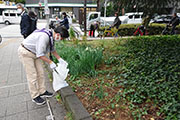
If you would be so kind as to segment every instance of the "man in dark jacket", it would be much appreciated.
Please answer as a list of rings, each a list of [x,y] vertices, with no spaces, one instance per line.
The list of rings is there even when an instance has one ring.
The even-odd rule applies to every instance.
[[[63,21],[59,22],[61,23],[61,25],[65,26],[68,31],[69,27],[69,22],[67,16],[65,12],[62,13],[62,14],[64,18]]]
[[[174,13],[172,18],[169,24],[171,26],[172,26],[171,34],[175,34],[175,29],[178,24],[179,26],[179,21],[180,21],[176,13]]]
[[[36,28],[36,24],[37,20],[35,20],[35,24],[31,24],[32,22],[31,18],[25,10],[24,7],[24,5],[20,3],[18,3],[17,6],[18,10],[21,15],[21,20],[20,25],[21,33],[23,36],[25,38],[31,34]]]
[[[121,24],[121,22],[118,16],[118,13],[116,11],[115,16],[116,17],[112,25],[112,27],[116,27],[118,29]]]

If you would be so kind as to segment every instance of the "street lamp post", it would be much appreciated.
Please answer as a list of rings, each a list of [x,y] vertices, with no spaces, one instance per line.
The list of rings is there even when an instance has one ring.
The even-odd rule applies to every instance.
[[[105,7],[104,12],[104,25],[105,27],[106,23],[105,17],[106,19],[106,14],[107,4],[108,0],[105,0],[104,7]]]
[[[49,11],[48,4],[48,0],[44,0],[45,9],[44,9],[46,17],[47,23],[46,28],[50,27],[49,26]]]
[[[86,8],[87,0],[84,0],[84,35],[85,37],[87,32],[86,25]]]
[[[40,0],[39,3],[40,8],[41,6],[41,5],[44,1],[44,12],[46,16],[47,23],[46,28],[49,28],[49,13],[50,15],[48,5],[48,0]]]

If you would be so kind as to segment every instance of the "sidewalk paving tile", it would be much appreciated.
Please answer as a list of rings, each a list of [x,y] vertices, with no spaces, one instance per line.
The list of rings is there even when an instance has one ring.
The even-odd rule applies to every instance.
[[[9,104],[7,106],[7,111],[6,116],[14,114],[18,114],[22,112],[26,112],[27,111],[27,107],[26,102],[15,102],[17,103]]]
[[[0,99],[0,118],[2,117],[5,117],[5,114],[6,114],[6,105],[5,105],[5,101],[3,99]],[[1,119],[0,120],[1,120]]]
[[[9,89],[5,88],[1,89],[0,90],[0,99],[2,99],[8,97],[9,93]]]
[[[49,115],[49,110],[48,112],[47,107],[43,107],[43,108],[33,110],[28,112],[28,116],[29,120],[45,120],[45,117]]]
[[[27,112],[23,112],[21,113],[20,113],[9,116],[6,117],[6,120],[29,120],[28,117],[28,113]]]
[[[6,44],[1,43],[0,48],[0,99],[0,120],[45,120],[49,113],[48,109],[46,104],[42,106],[38,106],[34,103],[32,101],[27,83],[26,76],[23,66],[20,62],[18,57],[17,50],[19,45],[22,40],[22,38],[18,39],[10,38],[5,40]],[[64,120],[64,115],[65,117],[66,112],[63,105],[59,104],[55,99],[55,96],[49,100],[52,105],[53,111],[55,115],[56,116],[57,116],[56,120]],[[47,90],[52,91],[52,86],[47,77],[46,75],[46,80]]]

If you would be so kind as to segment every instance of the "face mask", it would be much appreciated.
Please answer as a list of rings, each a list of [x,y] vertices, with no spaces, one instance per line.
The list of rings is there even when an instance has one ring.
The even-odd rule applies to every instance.
[[[55,34],[55,36],[54,40],[56,41],[60,41],[61,40],[61,36],[59,34]]]
[[[22,13],[22,9],[17,9],[18,13]]]

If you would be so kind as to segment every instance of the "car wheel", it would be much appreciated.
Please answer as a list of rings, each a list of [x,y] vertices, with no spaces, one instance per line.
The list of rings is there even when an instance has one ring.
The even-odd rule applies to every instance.
[[[5,24],[8,25],[11,23],[9,21],[5,21]]]

